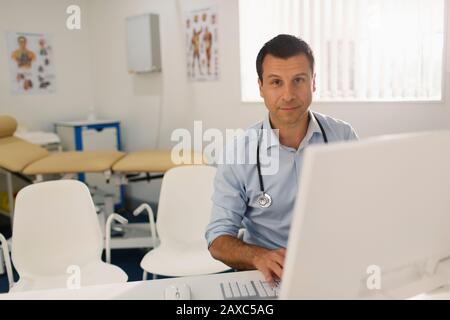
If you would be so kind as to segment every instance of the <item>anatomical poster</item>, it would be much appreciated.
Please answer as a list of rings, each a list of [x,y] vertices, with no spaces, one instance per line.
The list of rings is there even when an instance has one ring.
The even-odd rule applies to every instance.
[[[205,8],[192,10],[185,13],[186,46],[187,58],[187,70],[188,78],[193,81],[213,81],[219,79],[219,66],[218,43],[218,24],[217,5]]]
[[[12,93],[16,94],[28,94],[51,93],[55,93],[55,80],[53,52],[51,37],[47,34],[8,32],[7,35],[8,54],[6,58],[9,60]]]

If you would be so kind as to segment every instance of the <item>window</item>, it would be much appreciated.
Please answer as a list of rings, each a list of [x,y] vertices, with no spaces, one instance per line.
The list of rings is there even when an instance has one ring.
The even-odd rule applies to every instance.
[[[240,20],[241,85],[243,101],[260,101],[255,63],[257,53],[265,42],[280,33],[294,34],[309,43],[315,55],[316,63],[315,69],[317,89],[315,95],[315,101],[441,101],[444,31],[444,0],[239,0]]]

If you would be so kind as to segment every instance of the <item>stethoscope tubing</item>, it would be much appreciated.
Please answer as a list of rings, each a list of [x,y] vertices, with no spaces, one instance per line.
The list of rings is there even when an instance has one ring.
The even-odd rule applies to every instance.
[[[259,198],[258,197],[258,202],[262,208],[265,208],[270,206],[272,202],[270,195],[265,192],[263,178],[261,173],[260,160],[259,154],[260,144],[261,135],[263,127],[264,126],[261,126],[260,133],[258,137],[257,152],[257,169],[260,187],[261,194]],[[326,144],[328,143],[328,139],[325,131],[320,121],[315,117],[313,112],[311,111],[310,110],[311,116],[314,116],[318,124],[322,134],[325,145]]]

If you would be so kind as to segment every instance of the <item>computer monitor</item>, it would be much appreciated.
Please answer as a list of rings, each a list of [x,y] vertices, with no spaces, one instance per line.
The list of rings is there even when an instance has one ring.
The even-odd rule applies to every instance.
[[[450,282],[450,249],[450,131],[441,131],[380,137],[359,141],[309,147],[305,152],[302,174],[289,238],[282,282],[279,297],[283,299],[353,299],[388,298],[401,299],[414,296]]]

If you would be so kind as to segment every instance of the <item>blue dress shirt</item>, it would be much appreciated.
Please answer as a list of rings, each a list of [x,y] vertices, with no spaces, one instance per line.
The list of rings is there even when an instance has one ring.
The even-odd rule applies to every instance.
[[[261,193],[257,168],[256,164],[242,164],[236,163],[226,164],[219,164],[214,183],[213,206],[211,220],[207,227],[205,236],[209,246],[218,236],[225,235],[237,236],[240,227],[245,229],[243,242],[271,249],[286,248],[302,167],[304,151],[308,145],[324,143],[324,139],[317,120],[322,125],[329,143],[337,141],[353,140],[358,138],[354,130],[348,123],[314,112],[314,116],[310,118],[307,132],[298,149],[287,147],[280,144],[277,133],[270,126],[269,116],[267,115],[264,121],[258,123],[248,129],[246,133],[247,140],[242,136],[237,138],[237,152],[256,159],[257,139],[261,139],[260,144],[261,167],[269,162],[263,160],[265,155],[276,154],[279,160],[276,174],[265,174],[262,169],[264,188],[265,192],[271,196],[272,202],[271,206],[264,208],[260,207],[257,200]],[[258,132],[261,128],[267,129],[268,134],[259,137],[252,132]]]

